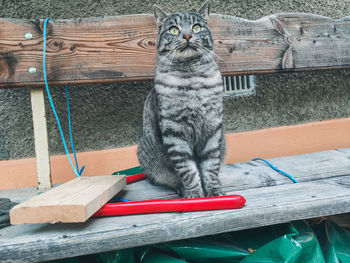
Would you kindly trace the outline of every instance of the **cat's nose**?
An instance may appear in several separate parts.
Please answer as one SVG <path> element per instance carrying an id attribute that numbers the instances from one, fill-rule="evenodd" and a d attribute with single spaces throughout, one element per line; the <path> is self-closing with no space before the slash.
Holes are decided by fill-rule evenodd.
<path id="1" fill-rule="evenodd" d="M 190 35 L 185 35 L 182 37 L 188 41 L 193 37 Z"/>

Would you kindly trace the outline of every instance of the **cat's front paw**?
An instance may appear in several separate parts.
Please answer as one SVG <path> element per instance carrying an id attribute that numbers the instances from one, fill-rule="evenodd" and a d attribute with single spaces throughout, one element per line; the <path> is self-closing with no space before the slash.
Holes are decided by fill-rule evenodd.
<path id="1" fill-rule="evenodd" d="M 207 197 L 214 196 L 223 196 L 227 194 L 220 188 L 209 188 L 211 189 L 207 189 L 206 194 Z"/>

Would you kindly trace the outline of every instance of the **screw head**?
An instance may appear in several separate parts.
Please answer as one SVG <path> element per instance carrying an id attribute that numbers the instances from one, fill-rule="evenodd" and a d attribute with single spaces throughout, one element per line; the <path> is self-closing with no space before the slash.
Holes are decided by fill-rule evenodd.
<path id="1" fill-rule="evenodd" d="M 37 71 L 36 67 L 32 66 L 28 68 L 28 73 L 33 74 L 35 74 Z"/>
<path id="2" fill-rule="evenodd" d="M 31 40 L 33 37 L 32 33 L 28 32 L 27 31 L 24 35 L 24 38 L 27 40 Z"/>

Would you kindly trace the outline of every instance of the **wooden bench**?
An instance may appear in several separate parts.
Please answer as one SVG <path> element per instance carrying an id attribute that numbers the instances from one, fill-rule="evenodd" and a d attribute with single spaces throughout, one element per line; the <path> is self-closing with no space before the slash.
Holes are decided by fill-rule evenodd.
<path id="1" fill-rule="evenodd" d="M 41 261 L 94 253 L 155 243 L 245 229 L 303 219 L 350 212 L 350 149 L 336 150 L 272 159 L 273 164 L 293 175 L 300 183 L 295 184 L 259 161 L 227 165 L 221 176 L 224 188 L 228 193 L 241 194 L 247 199 L 246 207 L 239 210 L 231 210 L 185 213 L 128 216 L 92 219 L 83 224 L 48 224 L 11 226 L 0 230 L 0 261 L 10 262 L 27 261 Z M 254 21 L 223 15 L 214 14 L 210 18 L 216 52 L 221 59 L 217 60 L 223 75 L 278 73 L 317 70 L 342 69 L 350 67 L 350 17 L 337 20 L 310 14 L 289 13 L 273 15 Z M 156 28 L 152 14 L 114 17 L 50 21 L 48 27 L 47 58 L 47 69 L 49 84 L 56 85 L 150 80 L 154 77 Z M 10 88 L 22 86 L 30 88 L 33 108 L 34 131 L 37 160 L 39 187 L 42 191 L 51 187 L 49 155 L 44 104 L 42 62 L 43 20 L 0 19 L 0 88 Z M 123 197 L 135 200 L 175 197 L 173 192 L 144 181 L 127 186 Z M 36 189 L 16 190 L 0 191 L 0 197 L 5 196 L 17 202 L 37 194 Z"/>

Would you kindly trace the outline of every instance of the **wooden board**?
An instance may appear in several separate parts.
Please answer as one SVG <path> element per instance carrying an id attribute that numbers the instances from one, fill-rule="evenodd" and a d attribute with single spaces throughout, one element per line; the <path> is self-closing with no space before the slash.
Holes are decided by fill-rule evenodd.
<path id="1" fill-rule="evenodd" d="M 276 167 L 291 175 L 301 183 L 322 180 L 322 179 L 341 178 L 350 174 L 350 148 L 342 149 L 291 156 L 270 159 L 271 163 Z M 220 174 L 220 180 L 225 191 L 238 194 L 243 190 L 282 185 L 287 184 L 294 184 L 291 180 L 272 169 L 268 165 L 261 161 L 251 161 L 225 165 Z M 163 187 L 151 185 L 147 180 L 130 185 L 127 185 L 125 189 L 121 192 L 121 197 L 129 200 L 146 200 L 162 198 L 177 198 L 176 193 Z"/>
<path id="2" fill-rule="evenodd" d="M 82 224 L 54 224 L 20 225 L 8 227 L 0 230 L 0 258 L 5 262 L 30 262 L 50 260 L 94 253 L 188 238 L 246 229 L 304 219 L 350 212 L 350 167 L 349 163 L 350 149 L 339 150 L 279 158 L 269 160 L 276 166 L 287 171 L 301 181 L 296 185 L 264 164 L 256 161 L 227 166 L 222 176 L 224 180 L 224 188 L 231 194 L 242 194 L 248 201 L 243 209 L 200 212 L 138 215 L 92 219 Z M 124 196 L 132 200 L 138 200 L 156 198 L 166 198 L 174 196 L 171 190 L 151 185 L 146 180 L 126 186 Z"/>
<path id="3" fill-rule="evenodd" d="M 273 72 L 284 72 L 317 69 L 333 69 L 350 67 L 350 46 L 348 42 L 350 35 L 350 16 L 336 20 L 317 15 L 298 13 L 283 13 L 265 17 L 255 21 L 251 21 L 226 15 L 214 14 L 210 16 L 210 25 L 213 35 L 217 56 L 217 61 L 223 74 L 251 74 Z M 66 20 L 51 20 L 48 25 L 47 58 L 47 67 L 48 79 L 50 83 L 59 85 L 85 83 L 99 83 L 143 80 L 152 79 L 154 75 L 156 54 L 156 37 L 157 33 L 153 15 L 148 14 L 136 15 Z M 43 20 L 35 20 L 0 18 L 0 87 L 36 86 L 43 85 L 42 62 L 42 40 Z M 32 74 L 28 73 L 29 67 L 36 67 L 36 73 Z M 23 37 L 28 32 L 32 34 L 32 39 L 28 40 Z"/>
<path id="4" fill-rule="evenodd" d="M 124 175 L 116 176 L 106 176 L 84 177 L 77 178 L 30 199 L 21 203 L 10 210 L 10 221 L 12 225 L 21 224 L 25 224 L 68 222 L 84 222 L 108 201 L 126 186 L 126 181 Z"/>

